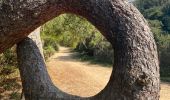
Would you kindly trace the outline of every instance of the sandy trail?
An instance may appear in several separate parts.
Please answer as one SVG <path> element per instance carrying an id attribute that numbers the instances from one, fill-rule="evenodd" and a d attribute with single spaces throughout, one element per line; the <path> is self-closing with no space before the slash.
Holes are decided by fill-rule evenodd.
<path id="1" fill-rule="evenodd" d="M 52 78 L 53 83 L 60 89 L 65 92 L 70 93 L 68 94 L 78 95 L 83 97 L 87 97 L 92 96 L 96 94 L 102 90 L 106 85 L 109 79 L 111 74 L 112 68 L 104 67 L 100 65 L 92 64 L 91 64 L 88 62 L 84 62 L 78 61 L 72 57 L 76 54 L 72 52 L 70 52 L 69 48 L 61 47 L 60 48 L 59 52 L 54 54 L 49 60 L 47 63 L 48 68 L 47 68 L 51 78 Z M 161 96 L 160 100 L 170 100 L 170 84 L 166 83 L 162 83 L 161 86 Z"/>

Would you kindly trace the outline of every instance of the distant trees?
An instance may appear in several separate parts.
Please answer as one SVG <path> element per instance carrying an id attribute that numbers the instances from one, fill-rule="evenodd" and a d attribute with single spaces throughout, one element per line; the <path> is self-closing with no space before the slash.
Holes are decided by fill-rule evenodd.
<path id="1" fill-rule="evenodd" d="M 147 9 L 153 8 L 154 7 L 158 7 L 159 6 L 160 7 L 166 4 L 167 3 L 169 3 L 169 0 L 134 0 L 134 3 L 142 13 Z"/>
<path id="2" fill-rule="evenodd" d="M 42 37 L 43 39 L 47 39 L 46 35 L 47 36 L 48 34 L 48 37 L 51 36 L 50 39 L 55 39 L 59 44 L 72 47 L 75 48 L 77 45 L 79 41 L 85 41 L 85 37 L 86 37 L 93 32 L 97 33 L 97 31 L 93 25 L 91 24 L 85 19 L 80 16 L 78 16 L 71 14 L 63 14 L 49 22 L 45 24 L 42 28 Z"/>
<path id="3" fill-rule="evenodd" d="M 64 14 L 50 21 L 44 25 L 42 27 L 41 35 L 44 42 L 44 49 L 45 57 L 47 58 L 48 55 L 54 52 L 58 49 L 57 47 L 58 44 L 71 47 L 82 54 L 86 56 L 93 56 L 95 59 L 100 60 L 104 60 L 110 63 L 113 61 L 113 52 L 111 44 L 109 43 L 93 25 L 84 18 L 83 17 L 72 14 Z"/>
<path id="4" fill-rule="evenodd" d="M 170 0 L 136 0 L 134 3 L 143 14 L 145 17 L 146 18 L 150 20 L 158 20 L 162 22 L 163 24 L 162 28 L 163 27 L 164 28 L 163 31 L 165 31 L 170 32 L 170 28 L 169 30 L 170 24 L 169 25 L 170 19 Z"/>

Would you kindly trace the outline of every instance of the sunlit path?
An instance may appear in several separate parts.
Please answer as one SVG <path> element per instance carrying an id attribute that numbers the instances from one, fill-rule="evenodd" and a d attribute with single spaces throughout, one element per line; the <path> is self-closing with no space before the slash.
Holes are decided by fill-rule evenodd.
<path id="1" fill-rule="evenodd" d="M 109 79 L 111 72 L 112 69 L 110 68 L 99 65 L 91 64 L 87 62 L 82 62 L 78 61 L 72 57 L 77 53 L 70 52 L 69 48 L 61 47 L 60 48 L 59 52 L 52 56 L 47 63 L 49 73 L 55 85 L 61 89 L 62 90 L 68 93 L 86 97 L 95 95 L 103 89 L 107 83 Z M 162 83 L 161 86 L 161 96 L 160 100 L 170 100 L 170 84 L 164 83 Z"/>
<path id="2" fill-rule="evenodd" d="M 54 83 L 58 87 L 62 90 L 68 93 L 83 96 L 92 96 L 96 94 L 102 90 L 104 88 L 108 81 L 111 74 L 111 68 L 108 68 L 97 65 L 93 65 L 86 62 L 79 62 L 72 58 L 74 54 L 75 53 L 70 53 L 69 49 L 61 47 L 59 53 L 57 53 L 53 56 L 50 59 L 50 60 L 47 65 L 48 65 L 48 70 L 52 79 Z"/>

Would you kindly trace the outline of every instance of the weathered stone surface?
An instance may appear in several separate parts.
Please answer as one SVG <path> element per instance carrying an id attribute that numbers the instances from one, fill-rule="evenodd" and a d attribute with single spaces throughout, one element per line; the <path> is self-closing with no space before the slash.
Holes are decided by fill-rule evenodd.
<path id="1" fill-rule="evenodd" d="M 147 23 L 143 17 L 140 13 L 135 7 L 124 0 L 1 0 L 0 3 L 0 52 L 2 52 L 6 49 L 17 43 L 27 37 L 29 33 L 35 29 L 49 20 L 63 13 L 72 13 L 83 16 L 88 19 L 91 23 L 95 25 L 108 40 L 113 46 L 114 50 L 114 69 L 109 82 L 105 89 L 95 96 L 89 99 L 104 100 L 159 100 L 159 66 L 158 61 L 157 48 L 153 36 Z M 26 57 L 21 51 L 22 56 Z"/>
<path id="2" fill-rule="evenodd" d="M 32 39 L 35 43 L 39 49 L 42 56 L 44 58 L 43 50 L 43 46 L 40 35 L 40 31 L 41 31 L 40 27 L 34 30 L 34 31 L 30 33 L 28 37 Z"/>

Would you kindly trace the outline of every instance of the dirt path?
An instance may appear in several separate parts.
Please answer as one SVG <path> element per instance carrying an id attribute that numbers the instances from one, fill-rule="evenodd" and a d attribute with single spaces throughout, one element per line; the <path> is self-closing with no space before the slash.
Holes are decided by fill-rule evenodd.
<path id="1" fill-rule="evenodd" d="M 81 96 L 86 97 L 92 96 L 96 94 L 102 90 L 106 85 L 108 81 L 111 74 L 111 68 L 104 67 L 100 65 L 97 65 L 91 64 L 87 62 L 81 62 L 74 59 L 73 60 L 73 55 L 74 57 L 75 53 L 71 53 L 69 49 L 68 48 L 60 47 L 60 51 L 51 57 L 47 63 L 49 73 L 51 78 L 55 85 L 63 91 L 67 92 L 67 93 Z M 161 99 L 159 100 L 170 100 L 170 84 L 164 83 L 161 86 Z"/>

